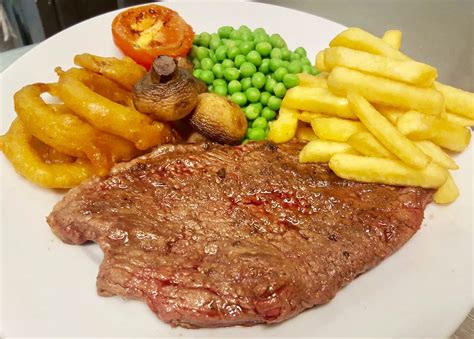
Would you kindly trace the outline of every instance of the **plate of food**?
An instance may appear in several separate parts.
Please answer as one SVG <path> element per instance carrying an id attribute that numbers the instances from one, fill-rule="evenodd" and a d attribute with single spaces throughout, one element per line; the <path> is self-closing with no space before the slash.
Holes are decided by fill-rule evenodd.
<path id="1" fill-rule="evenodd" d="M 357 27 L 348 28 L 320 17 L 280 7 L 256 3 L 227 2 L 223 3 L 173 3 L 137 7 L 104 14 L 72 27 L 39 44 L 1 74 L 1 149 L 2 336 L 115 337 L 442 337 L 451 335 L 472 307 L 472 162 L 471 129 L 474 121 L 473 94 L 437 81 L 437 69 L 404 53 L 401 32 L 395 28 L 378 37 Z"/>

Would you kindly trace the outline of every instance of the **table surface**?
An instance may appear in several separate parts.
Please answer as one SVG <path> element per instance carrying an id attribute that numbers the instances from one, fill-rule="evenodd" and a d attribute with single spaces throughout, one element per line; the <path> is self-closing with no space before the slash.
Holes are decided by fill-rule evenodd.
<path id="1" fill-rule="evenodd" d="M 260 0 L 264 2 L 296 9 L 323 17 L 347 26 L 356 26 L 380 36 L 388 29 L 399 29 L 403 33 L 401 50 L 416 60 L 428 63 L 438 69 L 439 79 L 443 82 L 473 92 L 474 88 L 474 1 L 466 0 L 451 1 L 447 0 L 422 0 L 417 2 L 408 0 Z M 0 53 L 0 72 L 1 72 L 35 45 L 31 45 Z M 474 308 L 452 337 L 457 339 L 474 338 Z M 317 32 L 306 32 L 306 34 L 317 34 Z"/>

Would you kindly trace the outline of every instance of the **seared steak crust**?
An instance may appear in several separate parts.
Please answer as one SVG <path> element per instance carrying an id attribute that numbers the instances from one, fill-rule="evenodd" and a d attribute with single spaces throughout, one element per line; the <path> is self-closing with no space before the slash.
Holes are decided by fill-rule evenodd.
<path id="1" fill-rule="evenodd" d="M 211 327 L 279 322 L 292 317 L 306 309 L 329 301 L 339 289 L 398 249 L 417 231 L 422 221 L 424 208 L 433 192 L 419 188 L 408 188 L 351 182 L 338 178 L 323 164 L 298 164 L 297 155 L 303 144 L 291 143 L 277 146 L 269 143 L 253 143 L 234 147 L 207 144 L 162 146 L 152 153 L 126 164 L 116 167 L 106 179 L 92 179 L 69 192 L 55 207 L 48 220 L 53 232 L 66 243 L 81 244 L 90 240 L 99 244 L 105 255 L 97 279 L 98 293 L 103 296 L 118 295 L 125 297 L 145 299 L 151 309 L 165 322 L 188 327 Z"/>

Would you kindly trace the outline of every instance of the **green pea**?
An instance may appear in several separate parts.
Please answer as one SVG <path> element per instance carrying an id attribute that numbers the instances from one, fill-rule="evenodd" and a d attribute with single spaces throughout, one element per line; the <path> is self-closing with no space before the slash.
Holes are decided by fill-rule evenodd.
<path id="1" fill-rule="evenodd" d="M 255 49 L 260 55 L 264 57 L 270 55 L 272 49 L 272 45 L 268 42 L 264 41 L 265 42 L 258 42 L 255 47 Z"/>
<path id="2" fill-rule="evenodd" d="M 307 53 L 305 49 L 302 47 L 298 47 L 295 49 L 295 53 L 296 53 L 301 56 L 299 57 L 306 57 Z"/>
<path id="3" fill-rule="evenodd" d="M 229 38 L 230 34 L 234 29 L 230 26 L 223 26 L 218 29 L 218 34 L 221 39 L 228 38 Z"/>
<path id="4" fill-rule="evenodd" d="M 300 61 L 298 60 L 294 60 L 289 63 L 288 68 L 289 73 L 295 74 L 303 72 L 302 71 L 302 66 Z"/>
<path id="5" fill-rule="evenodd" d="M 193 76 L 196 78 L 200 79 L 201 73 L 202 75 L 202 70 L 200 69 L 194 69 L 193 72 Z"/>
<path id="6" fill-rule="evenodd" d="M 246 57 L 244 55 L 240 54 L 235 57 L 234 62 L 235 67 L 240 68 L 240 67 L 243 63 L 247 61 Z"/>
<path id="7" fill-rule="evenodd" d="M 211 70 L 214 64 L 214 62 L 209 58 L 203 58 L 201 61 L 201 69 L 206 70 Z"/>
<path id="8" fill-rule="evenodd" d="M 260 28 L 256 28 L 253 32 L 254 36 L 261 35 L 261 34 L 266 35 L 267 35 L 267 33 L 264 28 L 258 27 Z"/>
<path id="9" fill-rule="evenodd" d="M 250 142 L 251 141 L 247 138 L 245 138 L 242 142 L 241 144 L 244 145 Z"/>
<path id="10" fill-rule="evenodd" d="M 286 93 L 287 90 L 285 86 L 282 82 L 279 82 L 274 86 L 273 91 L 276 97 L 283 98 Z"/>
<path id="11" fill-rule="evenodd" d="M 282 61 L 281 59 L 277 59 L 271 58 L 270 61 L 269 66 L 271 71 L 274 72 L 279 68 L 282 67 Z"/>
<path id="12" fill-rule="evenodd" d="M 312 74 L 314 68 L 312 67 L 314 66 L 308 65 L 303 65 L 302 67 L 302 71 L 305 73 Z"/>
<path id="13" fill-rule="evenodd" d="M 199 59 L 195 58 L 197 59 L 193 59 L 192 64 L 193 62 L 194 67 L 192 68 L 196 69 L 200 68 L 200 63 Z"/>
<path id="14" fill-rule="evenodd" d="M 216 38 L 220 39 L 219 35 L 217 34 L 219 33 L 213 33 L 209 36 L 211 36 L 211 40 L 214 39 L 218 39 Z"/>
<path id="15" fill-rule="evenodd" d="M 253 36 L 251 32 L 242 32 L 241 35 L 241 40 L 245 42 L 248 42 L 253 41 Z"/>
<path id="16" fill-rule="evenodd" d="M 242 32 L 246 32 L 250 33 L 252 32 L 249 27 L 245 25 L 242 25 L 237 29 Z"/>
<path id="17" fill-rule="evenodd" d="M 215 56 L 215 52 L 213 50 L 209 50 L 209 57 L 214 63 L 218 61 L 217 60 Z"/>
<path id="18" fill-rule="evenodd" d="M 189 55 L 191 58 L 192 59 L 196 58 L 196 54 L 198 47 L 194 45 L 191 48 Z"/>
<path id="19" fill-rule="evenodd" d="M 283 84 L 284 84 L 286 88 L 291 88 L 297 86 L 299 83 L 299 79 L 297 75 L 295 74 L 285 74 L 283 78 Z"/>
<path id="20" fill-rule="evenodd" d="M 288 61 L 290 58 L 290 50 L 289 52 L 288 48 L 284 47 L 285 48 L 281 48 L 282 58 L 281 56 L 282 60 L 284 60 Z"/>
<path id="21" fill-rule="evenodd" d="M 263 140 L 266 138 L 266 134 L 264 129 L 255 127 L 251 127 L 253 128 L 249 129 L 248 134 L 249 139 L 252 140 L 256 141 Z"/>
<path id="22" fill-rule="evenodd" d="M 302 57 L 300 60 L 303 66 L 304 65 L 311 65 L 311 61 L 306 57 Z"/>
<path id="23" fill-rule="evenodd" d="M 247 99 L 244 93 L 240 92 L 236 92 L 231 95 L 231 100 L 238 105 L 242 107 L 243 106 L 247 103 Z"/>
<path id="24" fill-rule="evenodd" d="M 256 44 L 264 42 L 268 42 L 269 40 L 269 36 L 266 34 L 257 34 L 259 35 L 254 35 L 254 43 Z M 271 44 L 270 46 L 270 51 L 271 49 Z"/>
<path id="25" fill-rule="evenodd" d="M 282 47 L 287 47 L 286 44 L 286 43 L 283 39 L 279 34 L 272 34 L 270 37 L 270 42 L 273 47 L 284 48 Z"/>
<path id="26" fill-rule="evenodd" d="M 222 96 L 226 96 L 227 94 L 227 87 L 225 86 L 220 85 L 218 86 L 214 86 L 214 93 L 218 94 Z"/>
<path id="27" fill-rule="evenodd" d="M 269 92 L 265 91 L 263 92 L 261 92 L 260 99 L 260 103 L 265 106 L 267 105 L 268 101 L 268 100 L 271 96 L 271 94 Z"/>
<path id="28" fill-rule="evenodd" d="M 209 92 L 213 92 L 213 87 L 214 86 L 210 85 L 207 87 L 208 91 Z"/>
<path id="29" fill-rule="evenodd" d="M 232 40 L 241 40 L 242 36 L 242 33 L 241 32 L 237 30 L 234 30 L 230 33 L 229 38 Z"/>
<path id="30" fill-rule="evenodd" d="M 220 47 L 221 41 L 219 38 L 215 39 L 213 38 L 210 40 L 209 47 L 211 50 L 216 50 L 219 45 Z"/>
<path id="31" fill-rule="evenodd" d="M 227 84 L 226 80 L 225 80 L 221 78 L 217 78 L 219 79 L 215 79 L 212 84 L 214 87 L 215 88 L 219 86 L 226 86 L 227 88 Z"/>
<path id="32" fill-rule="evenodd" d="M 266 78 L 264 74 L 260 72 L 257 72 L 252 75 L 252 86 L 258 89 L 260 89 L 265 86 Z"/>
<path id="33" fill-rule="evenodd" d="M 201 46 L 202 47 L 198 47 L 196 54 L 196 55 L 199 61 L 207 57 L 209 57 L 209 49 Z"/>
<path id="34" fill-rule="evenodd" d="M 240 71 L 243 77 L 249 77 L 253 75 L 257 70 L 255 65 L 254 64 L 247 61 L 240 66 Z"/>
<path id="35" fill-rule="evenodd" d="M 242 79 L 241 78 L 240 84 L 241 82 L 242 91 L 245 91 L 252 86 L 252 81 L 250 77 L 246 77 Z"/>
<path id="36" fill-rule="evenodd" d="M 283 67 L 279 67 L 274 73 L 274 79 L 277 81 L 283 81 L 284 76 L 288 74 L 288 70 L 287 69 Z"/>
<path id="37" fill-rule="evenodd" d="M 278 59 L 282 59 L 282 53 L 280 48 L 273 48 L 270 54 L 270 57 L 273 58 Z"/>
<path id="38" fill-rule="evenodd" d="M 206 32 L 201 32 L 199 36 L 199 42 L 201 46 L 205 47 L 209 47 L 210 39 L 211 41 L 211 36 L 210 34 Z"/>
<path id="39" fill-rule="evenodd" d="M 253 64 L 258 67 L 259 66 L 261 65 L 262 59 L 260 55 L 257 51 L 250 51 L 247 55 L 246 57 L 247 61 L 251 62 Z"/>
<path id="40" fill-rule="evenodd" d="M 199 36 L 199 34 L 195 34 L 193 40 L 193 44 L 199 47 L 200 34 Z"/>
<path id="41" fill-rule="evenodd" d="M 229 67 L 224 69 L 224 76 L 227 81 L 237 80 L 239 78 L 240 74 L 238 69 L 234 67 Z"/>
<path id="42" fill-rule="evenodd" d="M 272 78 L 267 78 L 265 86 L 265 91 L 272 93 L 273 93 L 273 88 L 277 83 L 277 81 Z"/>
<path id="43" fill-rule="evenodd" d="M 222 41 L 225 47 L 226 46 L 229 50 L 229 48 L 234 47 L 238 47 L 239 44 L 238 41 L 227 39 L 223 39 Z"/>
<path id="44" fill-rule="evenodd" d="M 247 55 L 250 51 L 252 51 L 254 47 L 254 43 L 251 41 L 244 41 L 240 44 L 239 48 L 241 52 L 243 55 Z"/>
<path id="45" fill-rule="evenodd" d="M 285 60 L 283 60 L 282 63 L 282 67 L 288 68 L 289 64 L 289 61 Z"/>
<path id="46" fill-rule="evenodd" d="M 233 61 L 229 59 L 226 59 L 222 61 L 222 64 L 224 68 L 226 68 L 233 67 L 234 65 Z"/>
<path id="47" fill-rule="evenodd" d="M 268 107 L 264 107 L 261 113 L 261 116 L 265 118 L 266 118 L 267 121 L 269 121 L 273 120 L 276 116 L 276 112 Z"/>
<path id="48" fill-rule="evenodd" d="M 260 64 L 258 71 L 264 74 L 268 74 L 270 72 L 269 61 L 271 60 L 267 59 L 263 59 L 261 65 Z"/>
<path id="49" fill-rule="evenodd" d="M 229 82 L 227 86 L 229 94 L 231 95 L 237 92 L 241 92 L 242 91 L 242 87 L 240 82 L 237 80 L 233 80 Z"/>
<path id="50" fill-rule="evenodd" d="M 268 102 L 267 107 L 275 111 L 279 109 L 281 106 L 281 99 L 275 96 L 271 96 L 268 100 Z M 266 119 L 269 120 L 271 119 Z"/>
<path id="51" fill-rule="evenodd" d="M 317 68 L 312 67 L 312 73 L 310 74 L 315 75 L 317 75 L 321 73 L 322 72 L 316 69 Z"/>
<path id="52" fill-rule="evenodd" d="M 259 102 L 260 98 L 260 92 L 257 88 L 251 87 L 245 91 L 245 93 L 249 102 L 254 103 L 255 103 Z"/>
<path id="53" fill-rule="evenodd" d="M 228 58 L 233 60 L 237 55 L 241 53 L 239 47 L 232 47 L 228 49 L 227 54 Z"/>
<path id="54" fill-rule="evenodd" d="M 290 61 L 299 60 L 301 58 L 299 54 L 295 53 L 290 53 Z"/>
<path id="55" fill-rule="evenodd" d="M 260 116 L 254 120 L 252 124 L 252 128 L 258 128 L 265 129 L 267 126 L 267 119 L 264 117 Z"/>
<path id="56" fill-rule="evenodd" d="M 209 70 L 202 70 L 200 78 L 203 81 L 208 85 L 211 85 L 214 79 L 214 74 Z"/>
<path id="57" fill-rule="evenodd" d="M 212 66 L 212 71 L 215 77 L 219 79 L 222 79 L 224 76 L 224 66 L 223 68 L 222 64 L 217 63 Z"/>
<path id="58" fill-rule="evenodd" d="M 244 112 L 248 120 L 253 120 L 257 118 L 260 115 L 261 107 L 260 107 L 256 104 L 250 104 L 245 108 Z"/>
<path id="59" fill-rule="evenodd" d="M 216 48 L 215 52 L 215 56 L 217 61 L 224 61 L 222 60 L 226 59 L 227 53 L 227 47 L 225 46 L 220 46 Z"/>

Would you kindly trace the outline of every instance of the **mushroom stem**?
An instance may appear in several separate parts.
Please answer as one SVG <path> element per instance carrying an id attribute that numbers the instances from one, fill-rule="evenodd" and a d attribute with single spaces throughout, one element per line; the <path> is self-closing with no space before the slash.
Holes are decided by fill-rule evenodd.
<path id="1" fill-rule="evenodd" d="M 165 83 L 175 78 L 178 69 L 176 61 L 172 58 L 163 54 L 162 56 L 157 57 L 154 61 L 152 65 L 151 72 L 151 79 L 152 83 L 156 84 Z"/>

